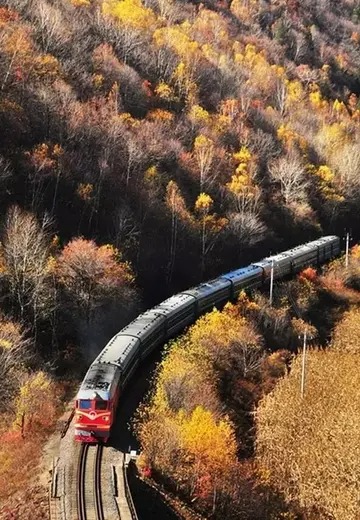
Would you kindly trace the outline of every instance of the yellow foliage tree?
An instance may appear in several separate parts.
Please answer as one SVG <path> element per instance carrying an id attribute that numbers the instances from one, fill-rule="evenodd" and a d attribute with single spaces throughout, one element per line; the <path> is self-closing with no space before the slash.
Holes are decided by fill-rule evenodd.
<path id="1" fill-rule="evenodd" d="M 300 101 L 304 98 L 304 91 L 302 85 L 300 81 L 295 80 L 293 81 L 288 81 L 287 84 L 287 101 L 289 105 L 291 105 Z"/>
<path id="2" fill-rule="evenodd" d="M 186 105 L 190 107 L 197 103 L 198 95 L 198 88 L 193 78 L 192 64 L 188 64 L 184 61 L 181 61 L 177 66 L 174 71 L 172 75 L 172 80 L 174 84 L 177 88 L 179 95 L 184 97 Z"/>
<path id="3" fill-rule="evenodd" d="M 230 7 L 231 10 L 237 18 L 238 17 L 241 21 L 249 22 L 255 16 L 259 9 L 259 0 L 249 0 L 245 2 L 242 0 L 232 0 Z"/>
<path id="4" fill-rule="evenodd" d="M 247 84 L 252 85 L 258 90 L 260 89 L 263 94 L 267 97 L 270 92 L 274 92 L 279 81 L 279 79 L 285 80 L 284 69 L 276 65 L 271 65 L 268 61 L 264 50 L 258 50 L 254 44 L 248 43 L 243 50 L 237 41 L 233 44 L 234 56 L 234 63 L 238 66 L 245 68 L 249 77 Z"/>
<path id="5" fill-rule="evenodd" d="M 337 99 L 333 102 L 333 110 L 337 113 L 346 113 L 346 109 L 345 104 Z"/>
<path id="6" fill-rule="evenodd" d="M 317 178 L 320 190 L 326 201 L 329 201 L 333 203 L 338 203 L 343 201 L 344 197 L 337 192 L 335 185 L 335 174 L 333 170 L 327 165 L 321 165 L 317 167 L 312 164 L 308 164 L 306 168 L 309 174 L 313 175 Z"/>
<path id="7" fill-rule="evenodd" d="M 41 55 L 36 57 L 34 61 L 32 75 L 34 79 L 39 80 L 43 83 L 51 83 L 55 81 L 59 77 L 60 71 L 60 65 L 58 60 L 53 56 L 48 54 L 46 55 Z"/>
<path id="8" fill-rule="evenodd" d="M 242 146 L 239 152 L 237 152 L 233 154 L 233 158 L 239 163 L 243 163 L 248 164 L 252 158 L 251 153 L 247 147 L 246 146 Z"/>
<path id="9" fill-rule="evenodd" d="M 226 49 L 229 43 L 229 37 L 227 24 L 225 19 L 220 14 L 209 9 L 204 8 L 198 11 L 198 15 L 193 22 L 191 29 L 191 33 L 196 41 L 200 42 L 203 44 L 209 44 L 212 49 Z"/>
<path id="10" fill-rule="evenodd" d="M 195 125 L 203 126 L 207 125 L 210 121 L 210 116 L 209 112 L 200 106 L 198 105 L 192 105 L 189 112 L 189 118 L 191 122 Z"/>
<path id="11" fill-rule="evenodd" d="M 277 131 L 277 135 L 280 140 L 283 144 L 286 149 L 290 150 L 294 145 L 298 145 L 303 151 L 306 151 L 308 145 L 306 139 L 301 136 L 296 132 L 287 124 L 281 124 Z"/>
<path id="12" fill-rule="evenodd" d="M 163 27 L 154 31 L 153 36 L 156 45 L 160 46 L 167 45 L 175 50 L 181 59 L 187 62 L 194 58 L 194 54 L 198 51 L 199 45 L 196 41 L 192 40 L 189 34 L 189 23 L 185 21 L 182 25 L 176 26 Z"/>
<path id="13" fill-rule="evenodd" d="M 210 491 L 215 491 L 222 474 L 228 472 L 232 465 L 236 459 L 236 444 L 232 426 L 226 418 L 216 421 L 212 413 L 199 406 L 195 408 L 191 415 L 184 417 L 181 422 L 181 445 L 188 455 L 191 469 L 190 473 L 191 483 L 191 494 L 204 493 L 200 486 L 206 476 L 208 478 L 207 487 Z"/>
<path id="14" fill-rule="evenodd" d="M 318 145 L 320 151 L 328 160 L 331 165 L 331 159 L 333 155 L 338 155 L 342 147 L 351 142 L 351 139 L 346 124 L 343 122 L 337 122 L 328 125 L 324 124 L 320 129 L 316 138 L 316 142 Z"/>
<path id="15" fill-rule="evenodd" d="M 127 25 L 136 29 L 140 29 L 142 30 L 151 28 L 156 26 L 156 18 L 152 10 L 144 6 L 140 0 L 105 0 L 102 5 L 103 13 L 106 15 L 110 15 L 122 24 Z"/>
<path id="16" fill-rule="evenodd" d="M 161 99 L 170 100 L 174 98 L 174 92 L 171 86 L 164 82 L 160 82 L 155 88 L 155 92 Z"/>
<path id="17" fill-rule="evenodd" d="M 26 432 L 39 427 L 45 428 L 50 426 L 54 419 L 56 411 L 56 401 L 55 386 L 49 377 L 44 372 L 40 371 L 28 377 L 21 387 L 15 404 L 16 408 L 16 425 L 20 427 L 23 438 Z"/>

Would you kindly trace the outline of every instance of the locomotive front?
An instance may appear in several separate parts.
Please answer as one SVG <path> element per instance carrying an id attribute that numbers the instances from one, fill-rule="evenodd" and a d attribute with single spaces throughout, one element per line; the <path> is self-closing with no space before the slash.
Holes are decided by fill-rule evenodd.
<path id="1" fill-rule="evenodd" d="M 118 382 L 117 368 L 113 365 L 97 364 L 93 364 L 88 371 L 76 397 L 75 410 L 75 440 L 83 442 L 97 443 L 100 442 L 107 442 L 114 417 L 114 405 L 117 401 L 116 394 L 118 390 L 117 382 Z"/>

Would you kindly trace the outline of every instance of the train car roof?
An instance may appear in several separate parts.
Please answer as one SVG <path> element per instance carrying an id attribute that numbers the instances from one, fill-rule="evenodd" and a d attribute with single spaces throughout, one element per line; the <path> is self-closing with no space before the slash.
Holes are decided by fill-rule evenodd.
<path id="1" fill-rule="evenodd" d="M 149 331 L 153 328 L 159 326 L 160 323 L 165 323 L 165 317 L 159 313 L 151 309 L 140 315 L 120 331 L 117 336 L 133 336 L 139 338 L 144 332 Z"/>
<path id="2" fill-rule="evenodd" d="M 238 279 L 240 278 L 249 276 L 249 274 L 255 274 L 258 272 L 262 272 L 261 268 L 259 266 L 255 265 L 249 265 L 249 266 L 241 268 L 238 269 L 225 274 L 220 277 L 232 280 L 234 278 Z"/>
<path id="3" fill-rule="evenodd" d="M 124 362 L 134 348 L 136 349 L 140 347 L 140 340 L 132 336 L 123 335 L 121 330 L 118 334 L 111 338 L 97 359 L 98 362 L 101 363 L 115 364 L 121 368 Z"/>
<path id="4" fill-rule="evenodd" d="M 335 240 L 339 240 L 339 237 L 337 236 L 324 236 L 326 237 L 321 237 L 315 241 L 314 242 L 314 243 L 318 243 L 331 242 Z"/>
<path id="5" fill-rule="evenodd" d="M 180 294 L 194 296 L 195 298 L 199 297 L 203 297 L 209 294 L 209 295 L 213 294 L 214 290 L 218 289 L 219 290 L 230 286 L 231 282 L 225 278 L 220 277 L 204 283 L 189 289 Z"/>
<path id="6" fill-rule="evenodd" d="M 162 302 L 152 309 L 152 311 L 167 316 L 182 309 L 187 307 L 195 302 L 195 297 L 192 295 L 180 293 L 175 295 L 174 295 Z"/>
<path id="7" fill-rule="evenodd" d="M 263 268 L 271 266 L 271 257 L 267 258 L 266 258 L 252 264 L 250 266 Z"/>
<path id="8" fill-rule="evenodd" d="M 90 367 L 79 389 L 76 399 L 93 399 L 97 397 L 104 400 L 109 400 L 112 396 L 115 383 L 115 374 L 118 369 L 115 365 L 94 363 Z"/>
<path id="9" fill-rule="evenodd" d="M 301 252 L 306 252 L 312 250 L 308 246 L 308 244 L 304 244 L 295 247 L 295 248 L 267 257 L 257 262 L 253 262 L 252 266 L 258 266 L 263 268 L 267 268 L 271 267 L 271 263 L 281 262 L 282 260 L 286 260 L 291 259 L 291 255 L 297 254 Z"/>
<path id="10" fill-rule="evenodd" d="M 267 260 L 274 261 L 278 262 L 284 260 L 288 260 L 291 255 L 290 251 L 287 251 L 285 252 L 270 256 Z"/>

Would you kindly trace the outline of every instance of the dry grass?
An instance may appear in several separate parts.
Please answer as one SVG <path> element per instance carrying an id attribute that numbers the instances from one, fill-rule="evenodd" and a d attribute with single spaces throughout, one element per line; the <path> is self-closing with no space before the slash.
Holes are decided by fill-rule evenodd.
<path id="1" fill-rule="evenodd" d="M 261 402 L 257 412 L 257 458 L 263 474 L 274 487 L 284 493 L 285 499 L 307 513 L 306 519 L 359 520 L 360 466 L 359 435 L 360 413 L 360 373 L 358 369 L 358 355 L 332 351 L 312 351 L 308 353 L 305 395 L 302 400 L 300 393 L 301 357 L 296 358 L 289 376 L 280 381 L 272 393 L 266 396 Z"/>

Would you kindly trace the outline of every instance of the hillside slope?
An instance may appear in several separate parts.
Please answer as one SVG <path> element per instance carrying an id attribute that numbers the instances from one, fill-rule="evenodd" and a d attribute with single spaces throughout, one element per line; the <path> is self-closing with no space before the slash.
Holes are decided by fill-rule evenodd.
<path id="1" fill-rule="evenodd" d="M 8 0 L 0 12 L 1 34 L 1 69 L 0 119 L 3 132 L 0 139 L 2 209 L 15 201 L 38 214 L 47 211 L 53 215 L 62 239 L 78 234 L 119 245 L 132 260 L 149 299 L 158 300 L 163 294 L 267 252 L 307 239 L 323 232 L 341 230 L 352 219 L 357 221 L 359 198 L 359 78 L 360 12 L 355 1 L 323 2 L 272 1 L 194 2 L 122 0 L 95 1 L 79 0 L 57 2 Z"/>

